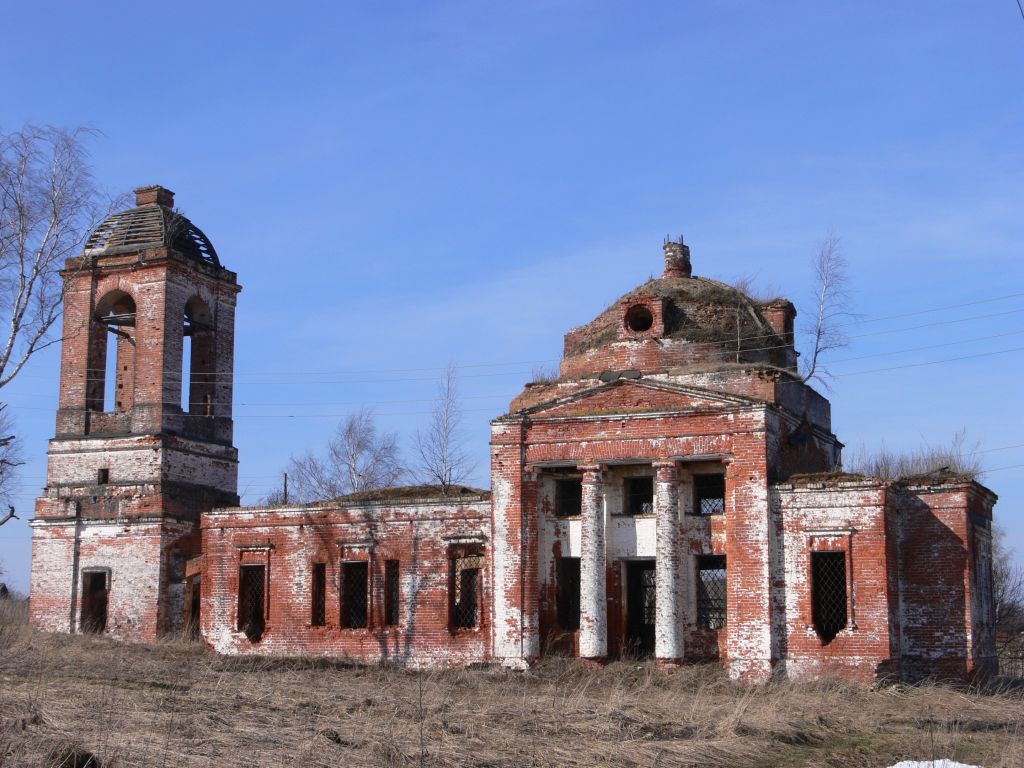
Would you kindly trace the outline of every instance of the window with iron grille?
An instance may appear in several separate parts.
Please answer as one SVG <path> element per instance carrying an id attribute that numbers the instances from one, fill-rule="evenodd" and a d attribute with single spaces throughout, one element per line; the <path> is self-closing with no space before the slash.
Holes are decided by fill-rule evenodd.
<path id="1" fill-rule="evenodd" d="M 399 560 L 386 560 L 385 564 L 384 583 L 384 625 L 390 627 L 399 625 L 399 605 L 400 595 Z"/>
<path id="2" fill-rule="evenodd" d="M 560 517 L 580 516 L 582 505 L 582 482 L 578 479 L 555 480 L 555 515 Z"/>
<path id="3" fill-rule="evenodd" d="M 643 515 L 653 513 L 654 479 L 651 475 L 646 477 L 633 477 L 624 479 L 624 502 L 623 515 Z"/>
<path id="4" fill-rule="evenodd" d="M 238 630 L 244 632 L 253 643 L 261 641 L 265 627 L 266 568 L 262 565 L 241 565 L 239 575 L 239 583 Z"/>
<path id="5" fill-rule="evenodd" d="M 727 622 L 727 573 L 725 556 L 702 556 L 697 558 L 697 622 L 699 627 L 716 630 L 724 628 Z"/>
<path id="6" fill-rule="evenodd" d="M 482 571 L 484 566 L 484 555 L 454 556 L 451 561 L 450 606 L 451 625 L 453 629 L 475 628 L 479 626 Z"/>
<path id="7" fill-rule="evenodd" d="M 578 630 L 580 626 L 580 586 L 581 582 L 579 558 L 561 557 L 557 562 L 556 586 L 557 612 L 559 625 L 562 629 L 570 631 Z"/>
<path id="8" fill-rule="evenodd" d="M 814 627 L 825 645 L 832 641 L 840 631 L 847 626 L 847 585 L 846 556 L 844 552 L 812 552 L 811 556 L 812 576 L 812 610 Z"/>
<path id="9" fill-rule="evenodd" d="M 313 563 L 312 567 L 311 604 L 311 625 L 319 627 L 326 625 L 326 563 Z"/>
<path id="10" fill-rule="evenodd" d="M 702 516 L 725 513 L 725 474 L 711 474 L 709 475 L 694 475 L 694 496 L 693 513 Z"/>
<path id="11" fill-rule="evenodd" d="M 341 620 L 341 628 L 351 629 L 366 628 L 368 624 L 368 561 L 363 561 L 342 563 L 341 572 L 342 583 Z"/>
<path id="12" fill-rule="evenodd" d="M 656 574 L 655 567 L 647 567 L 640 571 L 640 583 L 642 592 L 641 607 L 641 623 L 646 626 L 654 626 L 656 623 Z"/>

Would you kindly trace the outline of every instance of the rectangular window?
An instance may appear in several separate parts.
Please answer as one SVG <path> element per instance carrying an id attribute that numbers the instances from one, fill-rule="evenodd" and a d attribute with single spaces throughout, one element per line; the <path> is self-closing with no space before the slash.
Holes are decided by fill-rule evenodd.
<path id="1" fill-rule="evenodd" d="M 241 565 L 239 575 L 239 581 L 238 630 L 244 632 L 253 643 L 261 641 L 265 627 L 266 568 L 262 565 Z"/>
<path id="2" fill-rule="evenodd" d="M 653 513 L 654 479 L 651 475 L 644 477 L 633 477 L 624 479 L 623 494 L 623 515 L 644 515 Z"/>
<path id="3" fill-rule="evenodd" d="M 582 482 L 578 479 L 555 480 L 555 516 L 560 517 L 580 516 L 582 507 Z"/>
<path id="4" fill-rule="evenodd" d="M 697 610 L 698 626 L 708 629 L 723 629 L 727 621 L 727 573 L 725 556 L 700 556 L 697 560 Z"/>
<path id="5" fill-rule="evenodd" d="M 845 552 L 811 552 L 812 588 L 812 610 L 814 627 L 824 644 L 829 644 L 847 625 L 847 580 Z"/>
<path id="6" fill-rule="evenodd" d="M 343 563 L 341 569 L 341 623 L 342 628 L 351 629 L 366 628 L 368 624 L 368 574 L 369 570 L 367 561 Z"/>
<path id="7" fill-rule="evenodd" d="M 557 560 L 556 592 L 558 621 L 560 627 L 565 630 L 572 631 L 578 630 L 580 625 L 580 558 L 562 557 Z"/>
<path id="8" fill-rule="evenodd" d="M 97 472 L 97 484 L 102 485 L 109 483 L 109 468 L 100 468 Z"/>
<path id="9" fill-rule="evenodd" d="M 451 561 L 450 584 L 450 612 L 451 628 L 456 629 L 474 628 L 479 626 L 481 602 L 482 571 L 484 566 L 484 555 L 471 555 L 453 557 Z"/>
<path id="10" fill-rule="evenodd" d="M 385 564 L 384 583 L 384 625 L 391 627 L 398 626 L 399 622 L 400 589 L 399 570 L 399 560 L 386 560 Z"/>
<path id="11" fill-rule="evenodd" d="M 312 570 L 311 619 L 311 626 L 321 627 L 326 624 L 326 563 L 313 563 Z"/>
<path id="12" fill-rule="evenodd" d="M 725 513 L 725 474 L 711 474 L 709 475 L 694 475 L 694 495 L 693 514 L 702 516 Z"/>

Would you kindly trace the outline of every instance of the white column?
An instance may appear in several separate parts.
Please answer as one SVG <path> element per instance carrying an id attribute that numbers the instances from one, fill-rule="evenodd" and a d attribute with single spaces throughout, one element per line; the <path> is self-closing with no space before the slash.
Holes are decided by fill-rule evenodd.
<path id="1" fill-rule="evenodd" d="M 683 659 L 684 642 L 682 629 L 683 609 L 682 593 L 684 562 L 680 549 L 680 533 L 677 492 L 677 472 L 674 462 L 655 463 L 656 475 L 654 501 L 656 520 L 656 603 L 655 656 L 661 662 L 677 663 Z"/>
<path id="2" fill-rule="evenodd" d="M 583 466 L 582 495 L 580 615 L 579 652 L 581 658 L 604 659 L 607 655 L 607 629 L 605 520 L 603 498 L 603 481 L 600 466 Z"/>

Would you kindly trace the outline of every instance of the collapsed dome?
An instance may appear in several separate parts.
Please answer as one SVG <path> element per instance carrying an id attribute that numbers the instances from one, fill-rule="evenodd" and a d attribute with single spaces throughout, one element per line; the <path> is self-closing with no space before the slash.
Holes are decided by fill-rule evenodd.
<path id="1" fill-rule="evenodd" d="M 159 247 L 167 247 L 188 258 L 217 267 L 221 266 L 215 250 L 208 237 L 184 215 L 173 209 L 174 193 L 157 185 L 136 189 L 136 207 L 115 214 L 106 219 L 91 235 L 85 244 L 85 253 L 92 255 L 102 253 L 113 254 Z"/>
<path id="2" fill-rule="evenodd" d="M 692 274 L 690 248 L 680 241 L 667 240 L 664 245 L 665 268 L 663 273 L 622 296 L 589 323 L 570 330 L 565 337 L 561 375 L 574 376 L 612 370 L 638 369 L 646 372 L 680 366 L 716 366 L 742 364 L 763 364 L 790 370 L 796 365 L 792 341 L 792 323 L 796 309 L 784 298 L 752 298 L 741 288 Z"/>

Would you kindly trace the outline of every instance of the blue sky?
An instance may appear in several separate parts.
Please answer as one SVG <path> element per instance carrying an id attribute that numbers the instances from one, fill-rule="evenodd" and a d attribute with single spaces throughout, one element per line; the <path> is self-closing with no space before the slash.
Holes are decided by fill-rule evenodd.
<path id="1" fill-rule="evenodd" d="M 519 2 L 297 3 L 21 3 L 5 10 L 3 130 L 29 121 L 98 127 L 104 134 L 90 145 L 97 179 L 112 191 L 158 182 L 177 192 L 177 203 L 207 234 L 243 286 L 237 318 L 236 440 L 244 501 L 254 502 L 271 487 L 290 454 L 323 444 L 341 415 L 366 403 L 377 409 L 381 427 L 409 437 L 425 419 L 439 370 L 452 360 L 462 366 L 467 443 L 478 460 L 475 482 L 487 486 L 488 420 L 502 412 L 535 367 L 555 364 L 563 334 L 660 269 L 662 237 L 683 232 L 692 248 L 695 274 L 730 280 L 749 275 L 807 308 L 813 251 L 829 228 L 839 234 L 850 263 L 855 310 L 864 317 L 849 348 L 834 354 L 833 429 L 845 443 L 907 448 L 944 443 L 961 427 L 985 449 L 986 483 L 1001 496 L 996 512 L 1013 546 L 1024 553 L 1024 454 L 1019 381 L 1024 373 L 1024 216 L 1024 20 L 1013 2 L 719 2 Z M 30 510 L 44 480 L 46 440 L 52 436 L 59 358 L 43 354 L 3 394 L 15 416 L 26 454 L 15 521 L 0 529 L 0 557 L 15 587 L 28 587 Z"/>

